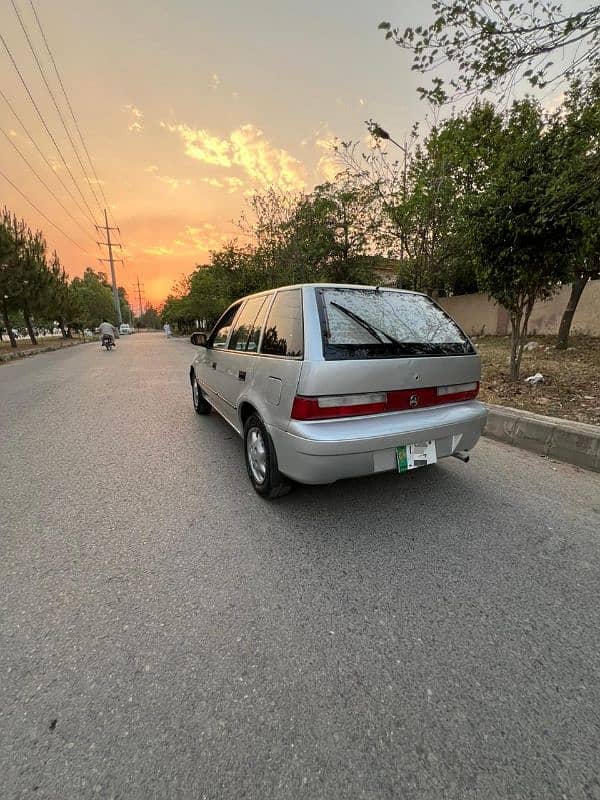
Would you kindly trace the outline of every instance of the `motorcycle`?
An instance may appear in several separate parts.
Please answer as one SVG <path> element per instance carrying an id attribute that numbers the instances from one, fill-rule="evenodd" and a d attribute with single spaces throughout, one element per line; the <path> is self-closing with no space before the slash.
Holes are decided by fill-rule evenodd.
<path id="1" fill-rule="evenodd" d="M 102 341 L 101 346 L 106 348 L 107 351 L 110 351 L 114 346 L 114 341 L 111 336 L 107 335 L 109 334 L 104 334 L 102 337 Z"/>

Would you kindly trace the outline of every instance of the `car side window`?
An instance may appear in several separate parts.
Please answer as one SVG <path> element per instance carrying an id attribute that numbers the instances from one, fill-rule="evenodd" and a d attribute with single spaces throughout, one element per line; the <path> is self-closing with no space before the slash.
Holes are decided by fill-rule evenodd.
<path id="1" fill-rule="evenodd" d="M 252 329 L 248 338 L 247 348 L 248 352 L 257 352 L 261 333 L 264 326 L 267 311 L 270 305 L 272 295 L 269 295 L 264 298 L 264 302 L 254 322 Z"/>
<path id="2" fill-rule="evenodd" d="M 265 303 L 265 296 L 250 298 L 246 303 L 235 321 L 235 325 L 229 341 L 228 349 L 233 350 L 247 352 L 256 352 L 257 348 L 258 338 L 255 338 L 255 329 Z M 258 328 L 258 335 L 260 335 L 260 328 Z"/>
<path id="3" fill-rule="evenodd" d="M 271 308 L 265 327 L 261 351 L 264 354 L 271 355 L 286 356 L 290 358 L 295 358 L 303 356 L 303 326 L 301 289 L 292 289 L 278 292 Z"/>
<path id="4" fill-rule="evenodd" d="M 210 335 L 207 346 L 217 349 L 224 349 L 226 345 L 233 322 L 240 307 L 239 303 L 228 310 L 217 323 Z"/>

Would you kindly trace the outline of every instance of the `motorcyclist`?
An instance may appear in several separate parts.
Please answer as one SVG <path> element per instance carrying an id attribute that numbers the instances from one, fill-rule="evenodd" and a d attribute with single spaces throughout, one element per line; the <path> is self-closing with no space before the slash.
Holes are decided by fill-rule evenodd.
<path id="1" fill-rule="evenodd" d="M 102 322 L 99 326 L 99 330 L 100 340 L 102 342 L 104 336 L 108 336 L 111 338 L 113 346 L 115 346 L 116 330 L 114 326 L 105 319 L 104 318 Z"/>

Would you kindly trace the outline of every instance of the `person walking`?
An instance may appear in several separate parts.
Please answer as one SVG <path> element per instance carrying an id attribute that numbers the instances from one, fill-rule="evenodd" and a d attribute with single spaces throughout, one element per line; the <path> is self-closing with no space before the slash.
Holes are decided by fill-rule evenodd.
<path id="1" fill-rule="evenodd" d="M 167 338 L 171 336 L 171 328 L 169 323 L 167 321 L 163 327 L 163 329 Z"/>

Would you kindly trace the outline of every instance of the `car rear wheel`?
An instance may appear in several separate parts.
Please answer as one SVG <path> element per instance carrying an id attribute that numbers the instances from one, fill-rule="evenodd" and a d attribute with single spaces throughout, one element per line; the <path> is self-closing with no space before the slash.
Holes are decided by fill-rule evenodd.
<path id="1" fill-rule="evenodd" d="M 194 408 L 197 414 L 205 415 L 210 413 L 211 406 L 205 398 L 194 374 L 192 376 L 192 391 Z"/>
<path id="2" fill-rule="evenodd" d="M 272 441 L 261 419 L 256 415 L 251 415 L 245 423 L 244 430 L 245 457 L 248 474 L 253 487 L 258 494 L 268 499 L 273 499 L 288 493 L 291 488 L 291 484 L 278 470 L 276 455 Z"/>

